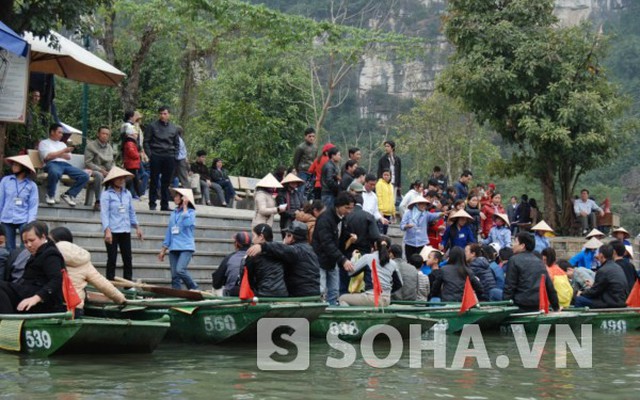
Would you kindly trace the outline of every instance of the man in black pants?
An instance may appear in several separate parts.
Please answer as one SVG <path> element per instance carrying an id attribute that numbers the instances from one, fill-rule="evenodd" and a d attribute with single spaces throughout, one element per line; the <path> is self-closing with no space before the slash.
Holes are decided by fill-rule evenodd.
<path id="1" fill-rule="evenodd" d="M 148 125 L 145 135 L 143 145 L 145 153 L 150 157 L 151 174 L 150 179 L 149 206 L 150 210 L 155 210 L 158 194 L 158 176 L 161 175 L 161 182 L 160 187 L 161 198 L 160 209 L 164 211 L 169 211 L 169 187 L 176 163 L 175 159 L 179 149 L 179 136 L 177 127 L 169 121 L 170 117 L 170 112 L 167 106 L 163 106 L 158 109 L 159 115 L 159 119 Z"/>

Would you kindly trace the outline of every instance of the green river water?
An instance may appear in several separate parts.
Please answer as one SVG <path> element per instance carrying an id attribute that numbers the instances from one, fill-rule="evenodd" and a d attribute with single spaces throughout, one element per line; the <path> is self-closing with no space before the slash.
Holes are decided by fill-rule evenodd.
<path id="1" fill-rule="evenodd" d="M 328 368 L 326 364 L 328 357 L 342 358 L 341 352 L 320 341 L 311 342 L 309 368 L 304 371 L 263 371 L 257 367 L 255 346 L 245 345 L 210 346 L 164 343 L 151 355 L 58 356 L 47 359 L 32 358 L 0 353 L 0 398 L 17 399 L 53 398 L 58 399 L 301 399 L 386 399 L 394 398 L 515 399 L 571 398 L 590 399 L 640 399 L 640 331 L 623 334 L 593 333 L 592 368 L 579 368 L 574 358 L 569 355 L 567 368 L 556 368 L 553 334 L 549 337 L 538 368 L 523 368 L 514 338 L 501 334 L 484 335 L 484 341 L 492 367 L 485 369 L 469 358 L 463 369 L 433 368 L 433 352 L 422 352 L 422 368 L 410 368 L 408 343 L 401 350 L 400 361 L 394 366 L 382 369 L 369 366 L 362 358 L 359 349 L 356 359 L 350 367 L 342 369 Z M 447 336 L 447 368 L 451 364 L 460 336 Z M 383 341 L 375 343 L 375 353 L 382 358 L 389 352 L 389 343 Z M 496 368 L 497 356 L 508 356 L 512 363 L 506 368 Z"/>

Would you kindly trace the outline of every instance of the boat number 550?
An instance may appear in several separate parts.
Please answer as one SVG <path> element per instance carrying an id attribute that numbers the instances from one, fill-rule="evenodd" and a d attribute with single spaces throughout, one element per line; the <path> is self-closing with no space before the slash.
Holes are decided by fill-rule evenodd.
<path id="1" fill-rule="evenodd" d="M 204 323 L 206 332 L 232 331 L 236 330 L 236 323 L 234 319 L 231 315 L 227 315 L 223 316 L 210 316 L 204 317 Z"/>
<path id="2" fill-rule="evenodd" d="M 25 338 L 27 347 L 32 348 L 44 348 L 49 349 L 52 344 L 51 336 L 47 331 L 43 330 L 25 330 Z"/>

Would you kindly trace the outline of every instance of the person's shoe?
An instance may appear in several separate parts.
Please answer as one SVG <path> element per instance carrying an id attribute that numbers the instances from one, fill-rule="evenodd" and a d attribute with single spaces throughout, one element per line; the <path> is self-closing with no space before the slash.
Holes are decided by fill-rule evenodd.
<path id="1" fill-rule="evenodd" d="M 161 206 L 160 211 L 166 211 L 171 212 L 172 210 L 172 209 L 168 207 L 164 208 L 162 208 Z"/>
<path id="2" fill-rule="evenodd" d="M 243 200 L 243 198 L 238 195 L 236 195 L 234 199 L 238 202 Z"/>
<path id="3" fill-rule="evenodd" d="M 47 195 L 45 195 L 45 201 L 47 205 L 55 205 L 55 201 L 54 197 L 51 197 Z"/>
<path id="4" fill-rule="evenodd" d="M 100 203 L 99 202 L 95 202 L 93 208 L 94 211 L 100 211 L 101 209 Z"/>
<path id="5" fill-rule="evenodd" d="M 224 201 L 221 205 L 221 207 L 226 207 L 229 205 L 225 202 Z"/>
<path id="6" fill-rule="evenodd" d="M 65 201 L 69 206 L 75 207 L 78 204 L 75 202 L 75 198 L 66 193 L 65 193 L 60 196 L 61 200 Z"/>
<path id="7" fill-rule="evenodd" d="M 212 206 L 212 205 L 211 201 L 207 201 L 206 204 L 208 206 Z"/>

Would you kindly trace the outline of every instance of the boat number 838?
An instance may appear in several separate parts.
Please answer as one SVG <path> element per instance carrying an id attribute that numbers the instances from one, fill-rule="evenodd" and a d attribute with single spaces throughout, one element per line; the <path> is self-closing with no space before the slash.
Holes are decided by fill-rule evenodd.
<path id="1" fill-rule="evenodd" d="M 25 330 L 25 339 L 27 347 L 32 348 L 42 348 L 49 349 L 52 344 L 51 336 L 47 331 L 43 330 Z"/>
<path id="2" fill-rule="evenodd" d="M 231 315 L 225 315 L 223 316 L 207 316 L 203 319 L 206 333 L 207 332 L 236 331 L 236 323 L 234 319 Z"/>

